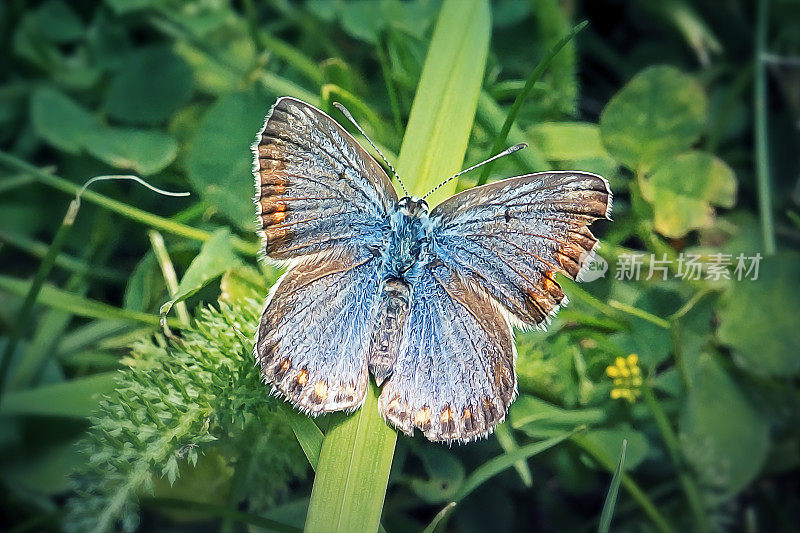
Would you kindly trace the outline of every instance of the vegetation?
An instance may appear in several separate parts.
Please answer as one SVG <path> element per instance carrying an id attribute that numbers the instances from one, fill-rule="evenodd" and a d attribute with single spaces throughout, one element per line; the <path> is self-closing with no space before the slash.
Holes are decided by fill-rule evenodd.
<path id="1" fill-rule="evenodd" d="M 675 0 L 653 3 L 463 0 L 291 1 L 47 0 L 0 4 L 0 299 L 0 525 L 5 530 L 253 530 L 517 531 L 651 531 L 792 530 L 800 520 L 797 509 L 800 462 L 800 344 L 796 310 L 800 294 L 800 201 L 797 177 L 799 11 L 791 0 L 713 4 Z M 252 361 L 252 339 L 265 296 L 281 272 L 258 260 L 249 147 L 269 107 L 281 94 L 299 97 L 336 115 L 332 102 L 343 102 L 416 192 L 428 190 L 455 171 L 521 141 L 531 146 L 442 188 L 433 201 L 487 180 L 548 169 L 578 169 L 606 175 L 614 192 L 614 222 L 595 225 L 602 255 L 583 284 L 560 280 L 571 301 L 546 331 L 517 333 L 519 396 L 494 436 L 476 443 L 448 448 L 386 428 L 374 407 L 374 387 L 363 411 L 309 419 L 269 394 Z M 188 197 L 164 196 L 131 179 L 103 179 L 81 189 L 91 177 L 136 175 L 164 192 L 191 191 Z"/>

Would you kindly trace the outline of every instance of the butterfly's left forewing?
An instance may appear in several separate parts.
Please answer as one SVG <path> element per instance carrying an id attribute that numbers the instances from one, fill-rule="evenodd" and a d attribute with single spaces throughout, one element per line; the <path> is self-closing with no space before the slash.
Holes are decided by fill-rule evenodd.
<path id="1" fill-rule="evenodd" d="M 588 227 L 595 220 L 609 217 L 612 198 L 611 191 L 605 179 L 595 174 L 579 172 L 545 172 L 511 178 L 463 191 L 435 207 L 431 213 L 434 226 L 433 253 L 455 270 L 461 277 L 483 288 L 522 326 L 544 325 L 564 301 L 565 297 L 555 278 L 558 273 L 579 280 L 598 243 Z"/>
<path id="2" fill-rule="evenodd" d="M 272 259 L 287 260 L 309 255 L 330 253 L 352 244 L 367 245 L 379 239 L 382 226 L 397 197 L 389 178 L 377 163 L 343 128 L 324 112 L 297 99 L 285 97 L 278 100 L 268 116 L 255 145 L 256 208 L 265 243 L 265 254 Z"/>

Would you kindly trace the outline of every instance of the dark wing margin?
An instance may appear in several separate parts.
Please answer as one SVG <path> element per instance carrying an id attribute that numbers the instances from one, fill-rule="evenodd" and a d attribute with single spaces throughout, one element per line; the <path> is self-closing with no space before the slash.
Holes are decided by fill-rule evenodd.
<path id="1" fill-rule="evenodd" d="M 597 241 L 587 226 L 597 219 L 609 219 L 612 205 L 612 194 L 607 180 L 592 173 L 565 171 L 539 173 L 511 178 L 463 191 L 435 207 L 430 214 L 434 224 L 434 253 L 464 279 L 483 288 L 524 326 L 544 325 L 567 299 L 556 280 L 557 272 L 579 281 L 595 252 Z"/>
<path id="2" fill-rule="evenodd" d="M 391 182 L 381 167 L 349 133 L 324 112 L 302 101 L 284 96 L 273 106 L 253 146 L 256 210 L 267 258 L 282 260 L 333 251 L 338 247 L 354 243 L 370 243 L 397 197 Z"/>

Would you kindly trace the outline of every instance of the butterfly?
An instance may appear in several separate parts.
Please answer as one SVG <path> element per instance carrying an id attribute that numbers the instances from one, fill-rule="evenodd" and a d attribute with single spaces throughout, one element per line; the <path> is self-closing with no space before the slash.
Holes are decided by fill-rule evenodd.
<path id="1" fill-rule="evenodd" d="M 596 219 L 609 218 L 612 194 L 606 179 L 586 172 L 544 172 L 510 178 L 465 190 L 430 209 L 425 199 L 407 195 L 399 198 L 386 172 L 348 132 L 325 112 L 297 99 L 282 96 L 271 109 L 253 147 L 257 215 L 266 258 L 288 267 L 270 291 L 256 335 L 254 354 L 265 382 L 280 396 L 308 415 L 355 410 L 364 402 L 371 374 L 381 389 L 378 407 L 384 419 L 410 436 L 418 427 L 430 441 L 469 441 L 489 435 L 504 418 L 517 393 L 516 356 L 513 327 L 543 327 L 567 300 L 555 277 L 559 273 L 578 280 L 598 242 L 587 227 Z"/>

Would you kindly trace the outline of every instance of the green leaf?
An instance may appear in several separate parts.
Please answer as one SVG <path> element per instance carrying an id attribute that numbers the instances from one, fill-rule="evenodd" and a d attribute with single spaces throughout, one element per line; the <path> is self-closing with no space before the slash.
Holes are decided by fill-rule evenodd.
<path id="1" fill-rule="evenodd" d="M 258 95 L 254 90 L 225 95 L 212 105 L 201 121 L 188 155 L 188 176 L 193 186 L 208 204 L 214 206 L 233 223 L 243 229 L 254 230 L 255 210 L 252 200 L 253 195 L 252 158 L 250 147 L 273 101 Z"/>
<path id="2" fill-rule="evenodd" d="M 601 452 L 605 457 L 612 458 L 618 456 L 620 447 L 624 441 L 627 441 L 627 447 L 624 471 L 632 471 L 645 459 L 649 451 L 649 443 L 644 433 L 632 428 L 626 423 L 609 429 L 595 429 L 586 434 L 585 439 L 592 444 L 593 449 Z"/>
<path id="3" fill-rule="evenodd" d="M 212 234 L 211 238 L 204 243 L 199 253 L 192 261 L 184 274 L 172 299 L 163 305 L 159 311 L 162 316 L 168 314 L 174 304 L 184 300 L 197 292 L 212 280 L 220 276 L 229 269 L 242 265 L 241 259 L 236 254 L 232 245 L 230 230 L 226 228 L 220 228 Z"/>
<path id="4" fill-rule="evenodd" d="M 172 53 L 168 47 L 159 46 L 140 49 L 131 55 L 127 62 L 113 79 L 107 97 L 106 104 L 109 114 L 114 118 L 134 124 L 154 124 L 162 121 L 173 115 L 191 96 L 192 86 L 192 71 L 185 61 Z"/>
<path id="5" fill-rule="evenodd" d="M 679 296 L 668 287 L 653 286 L 646 289 L 637 294 L 629 309 L 642 312 L 639 316 L 631 314 L 628 330 L 612 334 L 611 339 L 627 354 L 634 353 L 638 355 L 642 364 L 653 371 L 657 366 L 668 358 L 670 353 L 670 335 L 668 330 L 640 316 L 645 313 L 658 317 L 665 317 L 676 311 L 680 304 Z M 643 276 L 647 269 L 643 268 Z"/>
<path id="6" fill-rule="evenodd" d="M 429 503 L 439 503 L 453 499 L 463 483 L 465 476 L 464 467 L 460 461 L 446 450 L 438 445 L 421 445 L 416 450 L 422 461 L 428 475 L 428 479 L 411 478 L 411 488 L 420 498 Z"/>
<path id="7" fill-rule="evenodd" d="M 163 292 L 165 288 L 163 276 L 160 270 L 155 256 L 152 252 L 148 252 L 139 262 L 133 270 L 128 280 L 123 299 L 123 308 L 138 311 L 145 311 L 151 308 L 155 297 Z"/>
<path id="8" fill-rule="evenodd" d="M 723 295 L 719 312 L 719 323 L 718 336 L 721 342 L 734 350 L 734 359 L 739 366 L 755 374 L 791 377 L 800 369 L 800 336 L 797 331 L 797 303 L 800 299 L 800 258 L 795 252 L 767 258 L 760 262 L 757 281 L 746 277 L 738 282 L 735 273 L 731 288 Z M 734 255 L 732 271 L 734 271 L 738 261 Z"/>
<path id="9" fill-rule="evenodd" d="M 56 43 L 69 43 L 80 39 L 85 36 L 86 30 L 83 23 L 76 13 L 70 7 L 70 6 L 61 0 L 52 0 L 45 3 L 38 8 L 36 12 L 36 19 L 39 27 L 45 30 L 44 34 L 49 41 Z"/>
<path id="10" fill-rule="evenodd" d="M 118 15 L 124 15 L 132 12 L 144 10 L 155 6 L 159 4 L 159 0 L 106 0 L 106 3 L 110 5 L 113 11 Z"/>
<path id="11" fill-rule="evenodd" d="M 603 144 L 599 126 L 590 123 L 578 122 L 545 122 L 534 125 L 526 131 L 533 144 L 542 154 L 546 159 L 554 161 L 570 161 L 597 158 L 611 158 Z"/>
<path id="12" fill-rule="evenodd" d="M 707 120 L 707 99 L 701 87 L 693 78 L 670 66 L 655 66 L 646 69 L 637 75 L 611 99 L 601 114 L 600 125 L 603 140 L 609 152 L 621 163 L 634 170 L 646 170 L 661 161 L 683 151 L 697 141 Z"/>
<path id="13" fill-rule="evenodd" d="M 58 90 L 48 87 L 43 87 L 36 90 L 31 97 L 31 119 L 34 130 L 39 137 L 58 149 L 74 154 L 80 153 L 85 143 L 86 138 L 99 129 L 99 125 L 91 113 Z"/>
<path id="14" fill-rule="evenodd" d="M 178 149 L 177 141 L 170 135 L 161 131 L 114 128 L 105 128 L 92 131 L 85 138 L 85 147 L 88 152 L 98 159 L 116 168 L 132 170 L 137 173 L 145 176 L 154 174 L 162 170 L 175 159 Z"/>
<path id="15" fill-rule="evenodd" d="M 19 391 L 6 393 L 0 406 L 0 413 L 4 415 L 31 415 L 76 418 L 87 418 L 94 412 L 101 397 L 114 390 L 116 382 L 117 372 L 110 372 L 74 379 L 67 382 Z"/>
<path id="16" fill-rule="evenodd" d="M 372 0 L 352 0 L 343 6 L 341 14 L 341 23 L 343 28 L 347 33 L 356 38 L 372 44 L 377 42 L 380 31 L 385 25 L 380 2 Z"/>
<path id="17" fill-rule="evenodd" d="M 738 386 L 723 368 L 715 356 L 703 354 L 696 363 L 690 378 L 690 385 L 679 423 L 683 452 L 695 469 L 700 484 L 725 497 L 733 496 L 745 487 L 757 476 L 765 461 L 769 446 L 769 429 L 767 420 L 750 404 Z"/>
<path id="18" fill-rule="evenodd" d="M 656 168 L 651 176 L 642 182 L 642 193 L 645 199 L 653 205 L 655 229 L 667 237 L 678 238 L 683 236 L 692 229 L 708 228 L 714 225 L 714 210 L 712 206 L 732 207 L 735 202 L 737 184 L 733 171 L 722 160 L 708 153 L 692 151 L 680 155 Z"/>

